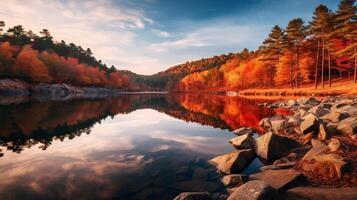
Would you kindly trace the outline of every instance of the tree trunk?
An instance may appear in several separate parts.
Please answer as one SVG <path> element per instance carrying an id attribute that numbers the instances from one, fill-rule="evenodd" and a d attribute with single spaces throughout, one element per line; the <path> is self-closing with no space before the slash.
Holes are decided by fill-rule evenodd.
<path id="1" fill-rule="evenodd" d="M 329 87 L 333 86 L 332 85 L 331 76 L 331 51 L 329 47 L 328 50 L 328 64 L 329 74 L 328 72 L 329 80 Z"/>
<path id="2" fill-rule="evenodd" d="M 325 51 L 324 47 L 325 49 L 324 41 L 324 37 L 322 40 L 322 55 L 321 70 L 322 70 L 321 75 L 322 88 L 324 88 L 324 57 Z"/>
<path id="3" fill-rule="evenodd" d="M 272 87 L 273 85 L 273 65 L 270 65 L 270 83 Z"/>
<path id="4" fill-rule="evenodd" d="M 317 89 L 317 84 L 318 84 L 317 80 L 319 79 L 317 77 L 318 73 L 318 62 L 319 58 L 318 60 L 319 56 L 319 52 L 320 44 L 320 40 L 318 40 L 317 50 L 316 59 L 315 75 L 315 89 Z"/>
<path id="5" fill-rule="evenodd" d="M 357 67 L 356 54 L 356 46 L 355 49 L 355 57 L 354 55 L 355 59 L 355 83 L 357 83 Z"/>
<path id="6" fill-rule="evenodd" d="M 293 76 L 293 59 L 291 54 L 290 57 L 290 76 L 291 88 L 293 91 L 294 87 L 294 82 L 293 79 L 294 81 Z"/>
<path id="7" fill-rule="evenodd" d="M 297 47 L 296 52 L 296 71 L 298 72 L 299 70 L 299 48 L 297 45 L 296 49 Z M 299 85 L 298 78 L 300 77 L 296 76 L 298 77 L 295 77 L 296 81 L 296 88 L 298 88 L 298 83 Z M 295 74 L 299 75 L 299 73 L 297 73 Z"/>

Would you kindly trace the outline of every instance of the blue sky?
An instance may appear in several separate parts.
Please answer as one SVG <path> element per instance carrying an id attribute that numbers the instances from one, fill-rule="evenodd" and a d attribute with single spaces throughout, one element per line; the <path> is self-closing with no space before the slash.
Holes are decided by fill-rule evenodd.
<path id="1" fill-rule="evenodd" d="M 285 28 L 288 21 L 299 16 L 306 21 L 310 20 L 315 7 L 320 4 L 324 4 L 334 11 L 337 7 L 339 0 L 94 0 L 54 0 L 50 1 L 42 0 L 23 1 L 19 0 L 2 0 L 2 8 L 0 12 L 0 19 L 6 21 L 8 26 L 22 24 L 27 28 L 37 32 L 43 28 L 49 29 L 58 42 L 63 39 L 68 42 L 73 42 L 86 48 L 90 47 L 97 57 L 109 66 L 113 64 L 119 69 L 128 69 L 139 74 L 152 74 L 165 69 L 171 66 L 193 60 L 231 52 L 236 52 L 246 47 L 252 50 L 259 46 L 275 24 Z"/>

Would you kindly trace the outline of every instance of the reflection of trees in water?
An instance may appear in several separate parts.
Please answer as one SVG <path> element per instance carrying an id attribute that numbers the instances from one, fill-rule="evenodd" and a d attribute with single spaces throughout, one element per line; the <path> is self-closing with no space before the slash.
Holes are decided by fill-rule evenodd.
<path id="1" fill-rule="evenodd" d="M 80 99 L 68 101 L 29 102 L 18 105 L 0 106 L 0 145 L 10 150 L 18 153 L 37 144 L 41 144 L 40 148 L 44 150 L 51 145 L 54 140 L 58 140 L 62 141 L 66 138 L 72 139 L 84 133 L 89 133 L 93 125 L 109 116 L 113 117 L 118 114 L 126 114 L 138 109 L 150 108 L 187 122 L 196 122 L 201 124 L 223 129 L 232 129 L 242 126 L 249 126 L 253 128 L 257 128 L 257 124 L 262 117 L 269 116 L 269 110 L 256 106 L 257 101 L 246 100 L 236 97 L 230 97 L 218 95 L 202 94 L 177 94 L 171 95 L 149 94 L 143 95 L 125 95 L 114 98 L 104 99 Z"/>

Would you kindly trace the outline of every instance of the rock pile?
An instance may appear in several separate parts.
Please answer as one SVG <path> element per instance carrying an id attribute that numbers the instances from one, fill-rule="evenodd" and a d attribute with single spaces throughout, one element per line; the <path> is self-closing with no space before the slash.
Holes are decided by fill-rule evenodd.
<path id="1" fill-rule="evenodd" d="M 258 125 L 267 132 L 254 140 L 252 136 L 255 130 L 245 127 L 232 131 L 237 136 L 229 141 L 236 150 L 230 153 L 218 156 L 208 162 L 216 167 L 218 171 L 225 175 L 221 180 L 227 188 L 228 196 L 222 195 L 218 198 L 231 200 L 284 199 L 306 199 L 319 199 L 323 197 L 334 199 L 357 199 L 357 183 L 352 180 L 357 180 L 355 168 L 349 169 L 351 163 L 357 164 L 356 157 L 357 143 L 356 139 L 357 131 L 357 97 L 332 97 L 326 98 L 321 101 L 312 98 L 302 97 L 301 99 L 261 104 L 270 108 L 288 109 L 292 115 L 278 115 L 262 119 Z M 322 185 L 324 180 L 341 180 L 345 173 L 351 173 L 352 179 L 346 193 L 340 193 L 338 189 L 332 188 L 336 192 L 331 196 L 331 190 L 327 190 L 321 187 L 311 187 L 311 177 L 318 178 Z M 240 173 L 257 157 L 267 164 L 262 167 L 260 172 L 248 175 Z M 197 199 L 218 199 L 217 195 L 205 193 L 195 194 L 184 193 L 175 198 L 180 200 Z M 311 191 L 311 194 L 305 194 L 304 191 Z"/>

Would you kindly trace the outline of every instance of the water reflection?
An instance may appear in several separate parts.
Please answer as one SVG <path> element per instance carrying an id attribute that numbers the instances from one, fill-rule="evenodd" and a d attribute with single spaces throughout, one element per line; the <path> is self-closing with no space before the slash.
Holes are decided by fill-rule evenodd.
<path id="1" fill-rule="evenodd" d="M 175 95 L 127 95 L 116 98 L 103 100 L 98 99 L 84 100 L 38 102 L 34 101 L 13 105 L 0 106 L 0 142 L 3 156 L 0 160 L 0 199 L 170 199 L 182 191 L 218 191 L 222 188 L 217 180 L 218 176 L 215 170 L 207 164 L 206 160 L 216 155 L 231 151 L 232 147 L 226 143 L 233 135 L 223 129 L 233 129 L 242 125 L 256 128 L 260 118 L 270 115 L 270 110 L 256 106 L 256 101 L 216 95 L 184 94 Z"/>

